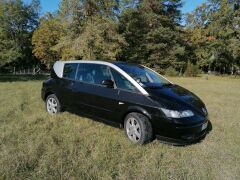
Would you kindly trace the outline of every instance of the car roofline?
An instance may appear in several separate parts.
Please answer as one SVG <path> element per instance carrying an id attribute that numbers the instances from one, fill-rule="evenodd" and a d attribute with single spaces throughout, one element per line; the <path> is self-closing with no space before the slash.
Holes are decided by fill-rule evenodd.
<path id="1" fill-rule="evenodd" d="M 124 71 L 116 65 L 113 63 L 106 61 L 87 60 L 75 60 L 73 61 L 56 61 L 54 64 L 53 68 L 56 74 L 59 78 L 63 78 L 63 74 L 64 64 L 68 63 L 80 63 L 97 64 L 106 65 L 110 67 L 111 67 L 122 75 L 134 85 L 139 91 L 140 92 L 144 95 L 149 95 L 147 91 L 141 86 L 129 75 Z"/>

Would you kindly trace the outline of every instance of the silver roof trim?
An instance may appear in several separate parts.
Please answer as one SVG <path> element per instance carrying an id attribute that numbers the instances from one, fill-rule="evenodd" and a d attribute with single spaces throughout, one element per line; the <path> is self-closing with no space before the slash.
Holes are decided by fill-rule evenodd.
<path id="1" fill-rule="evenodd" d="M 133 84 L 141 93 L 145 95 L 149 95 L 147 91 L 141 86 L 129 75 L 124 71 L 114 64 L 109 62 L 103 61 L 99 61 L 83 60 L 77 60 L 73 61 L 56 61 L 53 67 L 54 70 L 58 77 L 61 78 L 63 77 L 63 72 L 64 64 L 67 63 L 84 63 L 99 64 L 106 65 L 111 67 L 117 71 Z"/>

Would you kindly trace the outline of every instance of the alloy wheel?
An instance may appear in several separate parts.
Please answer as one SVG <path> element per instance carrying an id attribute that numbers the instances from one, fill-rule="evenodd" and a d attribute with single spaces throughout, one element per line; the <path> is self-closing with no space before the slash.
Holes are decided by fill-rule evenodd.
<path id="1" fill-rule="evenodd" d="M 51 114 L 56 114 L 58 110 L 57 109 L 58 104 L 56 100 L 57 99 L 55 99 L 51 97 L 51 99 L 50 97 L 47 101 L 47 111 Z"/>
<path id="2" fill-rule="evenodd" d="M 131 141 L 136 142 L 138 142 L 140 140 L 141 136 L 140 124 L 138 122 L 135 118 L 132 117 L 128 119 L 126 123 L 126 129 L 127 135 Z"/>

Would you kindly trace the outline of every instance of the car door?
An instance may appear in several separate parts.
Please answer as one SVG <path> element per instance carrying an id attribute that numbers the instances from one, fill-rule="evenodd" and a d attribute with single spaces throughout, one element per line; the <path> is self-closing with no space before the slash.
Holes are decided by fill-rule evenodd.
<path id="1" fill-rule="evenodd" d="M 111 80 L 110 69 L 106 65 L 89 63 L 80 63 L 78 69 L 75 83 L 72 88 L 74 96 L 75 106 L 78 111 L 98 117 L 104 119 L 109 119 L 113 116 L 114 112 L 114 108 L 111 108 L 118 104 L 117 98 L 118 94 L 118 90 L 111 88 L 104 87 L 102 84 L 102 80 Z"/>
<path id="2" fill-rule="evenodd" d="M 131 82 L 115 69 L 108 67 L 110 71 L 110 75 L 112 80 L 113 80 L 115 85 L 114 88 L 111 88 L 101 87 L 103 91 L 99 90 L 98 88 L 98 92 L 101 96 L 95 98 L 97 101 L 94 102 L 96 107 L 103 108 L 104 108 L 104 114 L 106 118 L 109 118 L 114 121 L 118 123 L 122 123 L 123 117 L 124 114 L 128 111 L 129 107 L 132 107 L 138 105 L 142 105 L 142 102 L 146 102 L 145 99 L 146 97 L 141 93 L 139 91 Z"/>
<path id="3" fill-rule="evenodd" d="M 59 79 L 58 83 L 58 87 L 57 92 L 58 90 L 58 96 L 63 104 L 67 107 L 72 107 L 74 102 L 74 99 L 73 94 L 74 96 L 72 89 L 75 82 L 76 75 L 78 64 L 79 63 L 67 63 L 64 65 L 63 74 L 63 78 Z"/>
<path id="4" fill-rule="evenodd" d="M 122 116 L 124 112 L 125 112 L 129 105 L 128 100 L 132 103 L 138 99 L 140 99 L 142 95 L 138 91 L 125 77 L 115 70 L 105 65 L 99 64 L 84 63 L 84 64 L 81 63 L 78 68 L 77 81 L 74 85 L 74 89 L 75 95 L 74 99 L 76 100 L 78 109 L 85 113 L 90 114 L 103 119 L 111 120 L 118 123 L 122 120 Z M 111 79 L 116 83 L 114 88 L 105 87 L 101 84 L 103 80 L 107 80 Z"/>
<path id="5" fill-rule="evenodd" d="M 138 106 L 136 105 L 141 105 L 144 100 L 146 97 L 141 93 L 139 91 L 131 82 L 120 73 L 114 69 L 112 67 L 111 69 L 111 73 L 114 80 L 115 86 L 116 91 L 117 89 L 118 95 L 115 97 L 114 97 L 118 103 L 117 106 L 113 107 L 108 107 L 110 108 L 114 108 L 115 114 L 114 118 L 115 117 L 120 122 L 122 122 L 123 115 L 129 110 L 129 107 Z"/>

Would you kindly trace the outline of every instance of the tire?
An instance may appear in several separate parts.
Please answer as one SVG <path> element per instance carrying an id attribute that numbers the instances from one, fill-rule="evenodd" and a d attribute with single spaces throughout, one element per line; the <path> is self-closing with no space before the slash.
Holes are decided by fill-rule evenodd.
<path id="1" fill-rule="evenodd" d="M 129 113 L 125 118 L 124 123 L 124 128 L 126 136 L 133 142 L 137 144 L 145 144 L 151 141 L 153 136 L 153 133 L 152 126 L 148 118 L 142 114 L 134 112 L 133 113 Z"/>
<path id="2" fill-rule="evenodd" d="M 56 95 L 54 94 L 50 94 L 52 95 L 47 96 L 45 103 L 46 109 L 49 114 L 57 114 L 61 112 L 62 108 L 60 103 Z"/>

